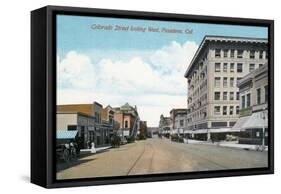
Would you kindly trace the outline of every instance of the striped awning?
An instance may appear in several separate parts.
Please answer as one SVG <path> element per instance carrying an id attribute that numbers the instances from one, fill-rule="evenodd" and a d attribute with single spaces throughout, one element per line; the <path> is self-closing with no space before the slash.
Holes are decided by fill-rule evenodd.
<path id="1" fill-rule="evenodd" d="M 56 138 L 59 139 L 74 139 L 76 136 L 78 132 L 77 130 L 70 131 L 58 130 L 57 129 Z"/>

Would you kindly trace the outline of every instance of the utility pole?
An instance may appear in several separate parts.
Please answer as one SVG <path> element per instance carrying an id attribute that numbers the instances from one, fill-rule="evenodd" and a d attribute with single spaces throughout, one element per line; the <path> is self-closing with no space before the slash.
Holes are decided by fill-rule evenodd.
<path id="1" fill-rule="evenodd" d="M 263 112 L 263 130 L 262 135 L 263 133 L 262 140 L 262 151 L 264 151 L 265 147 L 265 118 L 266 120 L 265 115 L 266 107 L 264 107 L 263 110 L 262 114 Z"/>

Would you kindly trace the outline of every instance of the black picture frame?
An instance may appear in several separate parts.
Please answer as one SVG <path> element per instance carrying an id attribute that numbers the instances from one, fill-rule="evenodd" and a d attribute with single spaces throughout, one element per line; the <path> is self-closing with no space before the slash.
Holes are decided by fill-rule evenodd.
<path id="1" fill-rule="evenodd" d="M 98 185 L 128 183 L 193 179 L 249 175 L 270 174 L 274 173 L 274 20 L 252 19 L 193 15 L 132 11 L 101 9 L 53 6 L 47 6 L 31 12 L 31 182 L 46 188 Z M 94 178 L 66 180 L 56 180 L 55 176 L 56 172 L 55 167 L 55 147 L 56 109 L 56 20 L 55 18 L 56 14 L 110 17 L 136 19 L 171 21 L 180 21 L 215 24 L 226 24 L 268 27 L 268 37 L 269 53 L 268 57 L 269 63 L 269 101 L 268 105 L 269 109 L 269 123 L 268 132 L 269 140 L 268 144 L 270 148 L 268 152 L 268 168 L 262 168 L 212 171 L 174 173 L 170 174 L 161 174 L 114 177 Z"/>

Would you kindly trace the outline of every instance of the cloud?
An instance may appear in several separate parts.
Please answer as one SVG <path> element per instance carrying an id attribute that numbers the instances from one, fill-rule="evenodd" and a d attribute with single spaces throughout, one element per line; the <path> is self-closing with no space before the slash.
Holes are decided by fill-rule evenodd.
<path id="1" fill-rule="evenodd" d="M 167 73 L 172 73 L 179 72 L 181 73 L 183 69 L 187 68 L 187 66 L 190 62 L 195 53 L 196 49 L 197 51 L 198 46 L 195 42 L 189 41 L 188 41 L 183 44 L 181 44 L 173 40 L 170 44 L 156 51 L 150 58 L 152 63 L 160 72 Z"/>
<path id="2" fill-rule="evenodd" d="M 168 114 L 168 112 L 162 112 L 177 107 L 186 107 L 186 80 L 183 75 L 198 46 L 195 42 L 188 41 L 183 44 L 174 41 L 169 44 L 159 49 L 152 52 L 148 55 L 137 55 L 137 51 L 131 56 L 114 58 L 105 56 L 96 61 L 92 59 L 96 56 L 71 51 L 63 58 L 57 57 L 58 81 L 58 104 L 77 103 L 89 103 L 94 101 L 98 101 L 104 105 L 110 104 L 113 106 L 119 106 L 127 102 L 133 105 L 137 105 L 144 119 L 148 120 L 148 123 L 153 126 L 157 126 L 160 114 Z"/>
<path id="3" fill-rule="evenodd" d="M 66 56 L 64 59 L 60 60 L 60 56 L 57 57 L 57 59 L 58 83 L 59 87 L 83 88 L 88 89 L 93 88 L 93 85 L 96 81 L 97 76 L 96 75 L 95 65 L 91 63 L 90 59 L 88 56 L 78 53 L 75 51 L 70 51 Z"/>
<path id="4" fill-rule="evenodd" d="M 125 94 L 123 95 L 131 94 L 140 95 L 144 93 L 157 94 L 167 94 L 174 95 L 183 94 L 184 91 L 178 89 L 177 85 L 186 83 L 184 81 L 183 74 L 172 75 L 166 76 L 162 74 L 156 70 L 152 68 L 152 66 L 139 57 L 136 56 L 127 61 L 119 61 L 113 62 L 112 60 L 108 59 L 103 60 L 98 64 L 99 68 L 99 79 L 100 81 L 98 91 L 110 92 L 116 94 Z"/>

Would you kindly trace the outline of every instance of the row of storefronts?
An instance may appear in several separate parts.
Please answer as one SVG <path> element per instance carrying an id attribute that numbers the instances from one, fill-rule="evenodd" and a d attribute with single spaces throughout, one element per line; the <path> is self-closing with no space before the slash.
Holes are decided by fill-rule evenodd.
<path id="1" fill-rule="evenodd" d="M 136 107 L 131 106 L 127 103 L 120 107 L 114 107 L 114 108 L 109 105 L 104 107 L 99 102 L 95 102 L 91 104 L 77 104 L 57 105 L 57 131 L 61 136 L 63 132 L 67 137 L 68 134 L 73 134 L 73 131 L 77 131 L 77 137 L 75 137 L 76 141 L 79 145 L 80 149 L 84 149 L 91 148 L 94 142 L 95 147 L 108 146 L 111 142 L 111 137 L 114 135 L 118 135 L 123 138 L 128 138 L 132 136 L 136 136 L 141 131 L 139 127 L 143 126 L 144 121 L 140 121 Z"/>
<path id="2" fill-rule="evenodd" d="M 101 104 L 95 102 L 92 104 L 84 104 L 62 105 L 57 105 L 57 131 L 65 131 L 66 134 L 68 130 L 69 131 L 78 131 L 77 136 L 79 146 L 81 149 L 90 148 L 92 143 L 94 142 L 96 147 L 109 145 L 110 141 L 110 133 L 112 133 L 114 125 L 112 117 L 113 117 L 113 113 L 107 107 L 103 108 Z"/>

